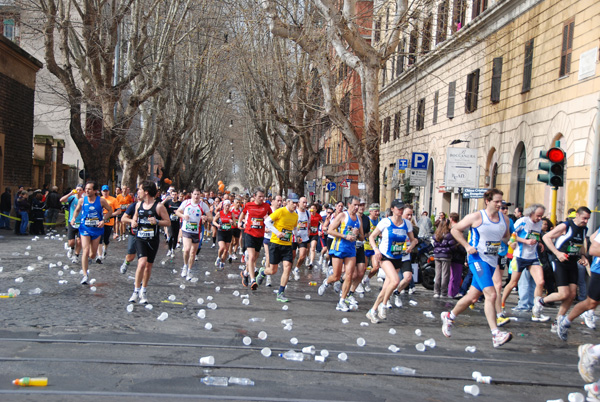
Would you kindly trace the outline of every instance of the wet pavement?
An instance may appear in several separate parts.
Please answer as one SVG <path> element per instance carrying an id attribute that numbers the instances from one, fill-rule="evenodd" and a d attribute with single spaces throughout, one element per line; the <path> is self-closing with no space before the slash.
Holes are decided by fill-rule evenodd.
<path id="1" fill-rule="evenodd" d="M 550 323 L 532 323 L 526 314 L 504 327 L 516 336 L 509 344 L 494 350 L 481 303 L 458 318 L 450 340 L 442 335 L 440 313 L 453 307 L 454 299 L 432 299 L 432 293 L 417 285 L 417 294 L 403 296 L 404 307 L 391 309 L 385 322 L 373 325 L 364 317 L 380 286 L 373 280 L 372 291 L 359 298 L 358 312 L 336 312 L 337 296 L 330 287 L 322 298 L 309 281 L 323 282 L 324 274 L 319 270 L 302 269 L 300 281 L 290 281 L 286 294 L 291 303 L 277 303 L 274 292 L 280 276 L 275 274 L 272 287 L 262 286 L 255 292 L 241 286 L 238 263 L 227 264 L 224 271 L 215 271 L 216 250 L 205 242 L 193 272 L 197 282 L 185 281 L 179 274 L 182 263 L 181 251 L 172 259 L 166 257 L 166 245 L 162 242 L 147 293 L 152 310 L 138 304 L 128 313 L 128 300 L 133 289 L 134 264 L 124 276 L 119 271 L 127 242 L 111 242 L 105 264 L 89 266 L 94 285 L 80 286 L 80 266 L 75 266 L 67 259 L 62 236 L 33 238 L 2 231 L 0 241 L 0 293 L 19 288 L 20 296 L 0 299 L 2 326 L 0 333 L 0 400 L 93 401 L 206 399 L 217 400 L 298 401 L 378 401 L 395 400 L 444 401 L 476 398 L 463 392 L 463 386 L 475 384 L 471 375 L 474 370 L 493 378 L 491 384 L 479 384 L 481 401 L 541 401 L 564 398 L 571 392 L 583 392 L 583 381 L 577 373 L 577 345 L 598 342 L 598 334 L 577 322 L 569 332 L 569 342 L 563 342 L 550 332 Z M 299 350 L 314 344 L 317 356 L 325 348 L 330 355 L 321 363 L 308 353 L 303 361 L 289 361 L 277 356 L 290 349 Z M 250 378 L 256 385 L 208 386 L 200 382 L 205 376 Z M 22 388 L 11 385 L 13 379 L 26 376 L 47 376 L 50 384 L 42 388 Z M 393 366 L 405 366 L 416 370 L 415 375 L 399 376 L 390 371 Z M 436 346 L 419 353 L 414 346 L 433 337 Z M 202 356 L 214 356 L 215 366 L 203 367 L 198 363 Z M 264 358 L 260 350 L 269 347 L 273 355 Z M 517 304 L 515 296 L 510 296 L 507 309 Z M 281 322 L 292 318 L 291 331 Z M 476 353 L 465 352 L 466 346 L 476 346 Z M 554 317 L 556 309 L 551 307 L 544 312 Z M 268 334 L 264 341 L 257 336 L 261 330 Z M 165 321 L 156 320 L 164 312 L 169 314 Z M 338 360 L 339 353 L 346 353 L 347 361 Z M 207 303 L 217 303 L 215 311 L 207 307 Z M 243 337 L 250 337 L 251 345 L 244 345 Z M 388 349 L 393 344 L 399 349 L 395 354 Z M 205 319 L 197 317 L 200 310 L 205 310 Z M 366 341 L 362 347 L 357 344 L 358 337 Z M 433 319 L 422 312 L 431 310 Z"/>

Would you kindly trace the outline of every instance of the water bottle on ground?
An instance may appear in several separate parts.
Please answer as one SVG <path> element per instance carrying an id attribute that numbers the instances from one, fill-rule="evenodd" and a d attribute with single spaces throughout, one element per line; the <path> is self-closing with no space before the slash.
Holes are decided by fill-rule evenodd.
<path id="1" fill-rule="evenodd" d="M 396 366 L 392 368 L 392 372 L 399 375 L 414 375 L 416 372 L 416 370 L 411 368 L 400 366 Z"/>
<path id="2" fill-rule="evenodd" d="M 224 387 L 228 386 L 228 378 L 226 377 L 216 377 L 208 376 L 201 379 L 201 382 L 209 386 L 220 386 Z"/>
<path id="3" fill-rule="evenodd" d="M 304 359 L 304 354 L 300 352 L 295 352 L 294 350 L 290 350 L 282 354 L 279 354 L 279 356 L 285 358 L 283 359 L 294 361 L 303 361 Z"/>
<path id="4" fill-rule="evenodd" d="M 233 384 L 245 386 L 254 386 L 254 381 L 248 378 L 229 377 L 229 381 L 228 379 L 229 384 Z"/>

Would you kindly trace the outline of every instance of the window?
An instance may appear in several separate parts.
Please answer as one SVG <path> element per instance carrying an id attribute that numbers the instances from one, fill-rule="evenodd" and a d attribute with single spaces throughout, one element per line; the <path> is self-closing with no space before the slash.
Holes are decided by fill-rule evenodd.
<path id="1" fill-rule="evenodd" d="M 466 19 L 466 9 L 467 7 L 466 0 L 454 0 L 453 14 L 452 19 L 451 29 L 452 33 L 454 33 L 461 29 L 465 25 Z"/>
<path id="2" fill-rule="evenodd" d="M 433 114 L 432 123 L 433 125 L 437 124 L 438 107 L 439 97 L 439 91 L 436 91 L 434 95 L 434 101 Z"/>
<path id="3" fill-rule="evenodd" d="M 524 196 L 525 191 L 526 173 L 526 156 L 525 147 L 523 146 L 519 155 L 517 170 L 517 188 L 515 201 L 517 206 L 523 206 L 525 197 Z"/>
<path id="4" fill-rule="evenodd" d="M 456 85 L 456 81 L 454 81 L 449 83 L 448 92 L 447 118 L 448 117 L 450 119 L 454 118 L 455 100 Z"/>
<path id="5" fill-rule="evenodd" d="M 533 52 L 534 44 L 534 39 L 532 39 L 525 44 L 525 55 L 523 75 L 522 93 L 529 91 L 531 89 L 532 71 Z"/>
<path id="6" fill-rule="evenodd" d="M 574 17 L 566 22 L 563 27 L 563 33 L 561 53 L 559 78 L 568 75 L 570 72 L 571 56 L 573 43 L 574 27 Z"/>
<path id="7" fill-rule="evenodd" d="M 497 162 L 496 164 L 495 162 L 492 170 L 491 181 L 491 188 L 496 188 L 497 184 L 498 166 Z"/>
<path id="8" fill-rule="evenodd" d="M 440 43 L 446 40 L 447 34 L 448 12 L 448 0 L 442 0 L 438 7 L 437 27 L 436 36 L 436 44 Z"/>
<path id="9" fill-rule="evenodd" d="M 409 66 L 415 64 L 417 60 L 417 50 L 418 34 L 416 29 L 415 29 L 410 33 L 409 49 L 408 64 Z"/>
<path id="10" fill-rule="evenodd" d="M 397 49 L 398 56 L 396 59 L 396 77 L 398 77 L 404 70 L 405 51 L 406 43 L 406 39 L 402 38 L 399 43 Z"/>
<path id="11" fill-rule="evenodd" d="M 383 143 L 386 143 L 390 141 L 390 132 L 391 116 L 390 118 L 389 116 L 384 119 L 383 136 Z"/>
<path id="12" fill-rule="evenodd" d="M 407 109 L 407 113 L 406 128 L 406 135 L 409 135 L 410 131 L 410 126 L 411 110 L 411 106 L 409 105 Z"/>
<path id="13" fill-rule="evenodd" d="M 416 131 L 420 131 L 424 129 L 425 114 L 425 98 L 418 100 L 417 116 L 416 121 Z"/>
<path id="14" fill-rule="evenodd" d="M 8 39 L 12 41 L 15 41 L 15 23 L 14 19 L 4 19 L 3 22 L 3 35 Z"/>
<path id="15" fill-rule="evenodd" d="M 400 111 L 399 111 L 395 114 L 394 118 L 393 135 L 393 139 L 395 140 L 399 138 L 400 136 L 401 113 Z"/>
<path id="16" fill-rule="evenodd" d="M 492 103 L 498 103 L 500 100 L 501 83 L 502 73 L 502 64 L 503 60 L 501 56 L 493 59 L 492 74 L 491 96 L 490 98 Z"/>
<path id="17" fill-rule="evenodd" d="M 429 52 L 430 50 L 431 45 L 432 27 L 432 21 L 433 17 L 431 13 L 424 22 L 423 29 L 422 33 L 423 32 L 421 48 L 422 53 L 425 54 Z"/>
<path id="18" fill-rule="evenodd" d="M 387 68 L 387 61 L 383 66 L 381 70 L 382 72 L 382 87 L 385 86 L 386 82 Z"/>
<path id="19" fill-rule="evenodd" d="M 465 111 L 468 113 L 475 111 L 477 108 L 478 93 L 479 79 L 479 74 L 480 70 L 476 69 L 471 73 L 467 76 L 467 84 L 465 104 Z"/>
<path id="20" fill-rule="evenodd" d="M 374 42 L 379 42 L 380 38 L 381 21 L 379 18 L 375 21 L 374 38 Z"/>
<path id="21" fill-rule="evenodd" d="M 383 121 L 380 121 L 379 123 L 379 127 L 381 135 L 381 143 L 385 143 L 384 136 L 384 132 L 383 128 L 384 126 Z"/>
<path id="22" fill-rule="evenodd" d="M 473 0 L 472 15 L 472 19 L 474 19 L 479 15 L 484 12 L 487 8 L 487 0 Z"/>

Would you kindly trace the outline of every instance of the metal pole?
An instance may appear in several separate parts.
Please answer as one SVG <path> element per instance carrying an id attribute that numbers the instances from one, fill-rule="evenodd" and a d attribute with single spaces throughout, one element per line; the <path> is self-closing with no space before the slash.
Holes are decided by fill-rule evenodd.
<path id="1" fill-rule="evenodd" d="M 598 169 L 600 157 L 600 95 L 597 102 L 597 109 L 594 127 L 594 137 L 591 143 L 593 147 L 592 150 L 592 157 L 590 167 L 589 194 L 588 197 L 588 207 L 592 210 L 596 210 L 598 202 Z M 588 224 L 591 229 L 595 229 L 597 226 L 598 219 L 596 219 L 596 213 L 592 213 Z"/>
<path id="2" fill-rule="evenodd" d="M 551 215 L 550 219 L 554 225 L 556 225 L 557 219 L 556 211 L 557 205 L 557 198 L 558 188 L 553 188 L 551 189 L 552 193 L 551 210 Z"/>

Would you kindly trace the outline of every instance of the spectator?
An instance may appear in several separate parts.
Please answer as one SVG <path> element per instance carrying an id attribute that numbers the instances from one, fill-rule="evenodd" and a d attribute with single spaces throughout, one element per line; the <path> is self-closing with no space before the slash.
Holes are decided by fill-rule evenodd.
<path id="1" fill-rule="evenodd" d="M 439 228 L 442 223 L 443 222 L 447 222 L 447 216 L 445 212 L 440 212 L 435 222 L 435 225 L 436 231 L 438 227 Z"/>
<path id="2" fill-rule="evenodd" d="M 1 195 L 0 200 L 0 214 L 0 229 L 6 229 L 10 230 L 10 222 L 9 217 L 12 205 L 11 196 L 11 191 L 9 187 L 6 187 L 5 192 Z"/>
<path id="3" fill-rule="evenodd" d="M 462 278 L 463 269 L 466 259 L 466 251 L 463 246 L 457 243 L 451 250 L 450 277 L 448 288 L 448 296 L 452 298 L 459 294 Z M 450 230 L 460 219 L 458 213 L 452 212 L 449 216 Z"/>
<path id="4" fill-rule="evenodd" d="M 429 219 L 428 213 L 427 211 L 423 211 L 421 217 L 418 222 L 419 232 L 419 236 L 424 237 L 429 237 L 432 235 L 433 231 L 433 225 L 430 218 Z"/>
<path id="5" fill-rule="evenodd" d="M 434 248 L 435 270 L 434 298 L 444 297 L 448 297 L 448 285 L 450 277 L 450 268 L 452 249 L 457 243 L 456 241 L 450 232 L 450 226 L 444 215 L 437 227 L 434 237 Z"/>
<path id="6" fill-rule="evenodd" d="M 53 186 L 47 196 L 45 202 L 46 207 L 47 211 L 46 212 L 46 222 L 54 224 L 57 220 L 58 216 L 62 206 L 60 202 L 60 196 L 58 193 L 58 186 Z M 49 229 L 55 229 L 52 225 Z"/>
<path id="7" fill-rule="evenodd" d="M 31 217 L 32 223 L 30 229 L 30 233 L 36 235 L 45 235 L 44 225 L 43 227 L 44 219 L 44 207 L 43 196 L 41 192 L 36 192 L 34 196 L 32 201 L 31 212 Z"/>
<path id="8" fill-rule="evenodd" d="M 15 225 L 15 233 L 19 235 L 28 235 L 29 214 L 30 204 L 28 200 L 27 194 L 28 193 L 24 190 L 20 192 L 15 206 L 18 216 L 21 220 L 20 225 Z"/>

